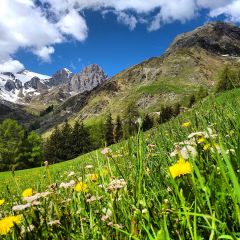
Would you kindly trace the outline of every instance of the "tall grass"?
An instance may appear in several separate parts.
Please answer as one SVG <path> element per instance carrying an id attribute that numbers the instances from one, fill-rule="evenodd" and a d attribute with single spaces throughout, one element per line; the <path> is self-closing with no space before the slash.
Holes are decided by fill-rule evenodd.
<path id="1" fill-rule="evenodd" d="M 9 184 L 8 190 L 3 192 L 0 197 L 7 200 L 0 208 L 1 218 L 14 214 L 22 214 L 21 223 L 13 226 L 7 235 L 0 235 L 1 239 L 114 239 L 118 240 L 127 239 L 165 240 L 172 239 L 211 239 L 240 239 L 240 189 L 239 178 L 240 164 L 239 160 L 240 146 L 240 111 L 239 90 L 234 90 L 215 99 L 211 99 L 196 106 L 195 110 L 184 115 L 145 134 L 140 133 L 126 141 L 112 147 L 112 151 L 103 154 L 97 152 L 81 157 L 81 164 L 66 163 L 55 168 L 47 167 L 38 169 L 38 174 L 22 184 L 18 178 L 18 171 L 12 178 L 16 185 L 5 183 L 3 189 Z M 188 153 L 192 172 L 173 178 L 170 172 L 169 167 L 177 163 L 179 156 L 171 157 L 170 153 L 174 150 L 176 144 L 187 139 L 189 134 L 203 130 L 208 137 L 203 139 L 195 138 L 197 155 Z M 31 187 L 36 192 L 49 192 L 50 194 L 40 198 L 29 207 L 21 211 L 13 211 L 11 207 L 26 203 L 21 194 L 26 187 Z M 61 188 L 59 184 L 70 182 L 72 179 L 76 182 L 70 188 Z M 76 184 L 80 182 L 86 183 L 87 188 L 76 189 Z M 182 123 L 187 121 L 191 123 L 189 127 L 182 127 Z"/>

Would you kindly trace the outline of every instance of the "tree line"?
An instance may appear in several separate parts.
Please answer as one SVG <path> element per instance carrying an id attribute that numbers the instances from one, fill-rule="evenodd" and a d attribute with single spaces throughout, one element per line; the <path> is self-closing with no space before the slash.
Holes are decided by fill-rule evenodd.
<path id="1" fill-rule="evenodd" d="M 30 168 L 35 167 L 41 165 L 44 157 L 43 146 L 42 138 L 35 132 L 31 131 L 31 132 L 27 129 L 18 124 L 15 120 L 9 119 L 5 119 L 0 125 L 0 171 L 6 171 L 14 169 L 19 169 Z"/>

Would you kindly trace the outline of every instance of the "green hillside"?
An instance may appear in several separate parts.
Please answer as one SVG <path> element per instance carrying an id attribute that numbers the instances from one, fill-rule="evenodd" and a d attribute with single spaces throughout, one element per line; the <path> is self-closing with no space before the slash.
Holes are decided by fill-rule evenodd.
<path id="1" fill-rule="evenodd" d="M 39 198 L 40 205 L 28 207 L 24 210 L 15 212 L 24 216 L 21 225 L 26 228 L 32 225 L 38 230 L 23 233 L 23 236 L 32 239 L 38 238 L 47 239 L 58 239 L 64 236 L 70 239 L 204 239 L 240 239 L 240 212 L 239 208 L 240 198 L 239 172 L 240 168 L 238 156 L 239 152 L 240 117 L 239 113 L 240 101 L 240 90 L 236 89 L 217 96 L 211 95 L 187 112 L 165 124 L 111 147 L 112 151 L 105 155 L 97 151 L 84 155 L 73 160 L 47 167 L 11 172 L 0 173 L 1 189 L 0 199 L 4 197 L 5 203 L 1 206 L 1 214 L 6 216 L 12 213 L 12 206 L 27 203 L 22 199 L 21 192 L 27 188 L 33 188 L 34 192 L 50 191 L 49 195 Z M 71 188 L 60 188 L 60 184 L 70 182 L 71 179 L 75 181 Z M 20 230 L 16 228 L 12 235 L 7 235 L 5 239 L 15 239 Z M 55 225 L 50 225 L 46 223 L 56 220 L 60 222 Z M 178 155 L 171 154 L 175 148 Z M 191 139 L 190 134 L 196 137 Z M 93 165 L 91 169 L 88 165 Z"/>

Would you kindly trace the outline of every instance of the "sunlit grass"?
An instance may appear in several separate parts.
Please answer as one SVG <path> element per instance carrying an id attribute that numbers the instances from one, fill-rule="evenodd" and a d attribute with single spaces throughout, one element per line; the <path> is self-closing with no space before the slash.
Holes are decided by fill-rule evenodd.
<path id="1" fill-rule="evenodd" d="M 174 239 L 240 239 L 240 187 L 239 183 L 240 165 L 239 161 L 240 117 L 240 90 L 233 90 L 214 99 L 212 97 L 196 106 L 194 110 L 184 114 L 179 117 L 144 134 L 140 132 L 137 136 L 131 138 L 102 152 L 99 150 L 69 161 L 51 166 L 21 171 L 4 173 L 0 173 L 1 189 L 0 199 L 6 199 L 0 207 L 1 218 L 11 215 L 22 215 L 22 220 L 15 228 L 11 227 L 7 235 L 0 235 L 4 239 L 18 239 L 19 235 L 23 239 L 143 239 L 161 240 Z M 22 192 L 27 188 L 31 188 L 36 199 L 35 203 L 28 198 L 23 199 Z M 13 205 L 16 209 L 25 208 L 24 210 L 12 211 Z"/>

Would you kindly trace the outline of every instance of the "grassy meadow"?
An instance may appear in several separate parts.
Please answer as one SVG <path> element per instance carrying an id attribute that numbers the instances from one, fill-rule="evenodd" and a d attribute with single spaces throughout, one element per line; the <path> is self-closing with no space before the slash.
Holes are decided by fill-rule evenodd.
<path id="1" fill-rule="evenodd" d="M 213 240 L 218 239 L 228 239 L 235 240 L 240 239 L 240 185 L 239 181 L 240 169 L 240 90 L 236 89 L 217 96 L 210 96 L 197 105 L 191 110 L 165 124 L 145 133 L 140 133 L 136 136 L 104 150 L 95 151 L 72 160 L 50 166 L 13 172 L 0 173 L 0 239 L 84 239 L 121 240 L 125 239 L 144 240 L 192 239 L 196 240 L 205 239 Z"/>

